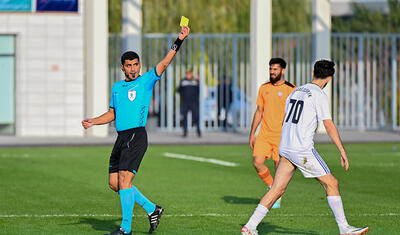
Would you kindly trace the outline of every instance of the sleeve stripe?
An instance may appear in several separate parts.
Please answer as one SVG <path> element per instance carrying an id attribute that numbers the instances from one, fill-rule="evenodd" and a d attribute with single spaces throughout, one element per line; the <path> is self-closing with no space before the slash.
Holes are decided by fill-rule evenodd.
<path id="1" fill-rule="evenodd" d="M 285 81 L 286 82 L 284 83 L 290 87 L 294 88 L 296 86 L 291 83 L 287 81 Z"/>
<path id="2" fill-rule="evenodd" d="M 158 77 L 162 76 L 157 74 L 156 66 L 154 67 L 155 75 Z"/>

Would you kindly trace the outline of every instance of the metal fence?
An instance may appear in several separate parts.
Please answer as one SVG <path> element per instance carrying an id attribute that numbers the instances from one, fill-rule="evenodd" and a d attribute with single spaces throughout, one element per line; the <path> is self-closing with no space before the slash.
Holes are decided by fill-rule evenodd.
<path id="1" fill-rule="evenodd" d="M 332 56 L 337 65 L 337 72 L 333 84 L 332 100 L 333 106 L 333 116 L 338 126 L 344 129 L 366 129 L 370 130 L 385 129 L 399 130 L 400 126 L 399 107 L 400 107 L 399 96 L 399 77 L 400 45 L 400 34 L 333 34 L 331 42 Z"/>
<path id="2" fill-rule="evenodd" d="M 226 34 L 222 35 L 208 34 L 198 35 L 194 34 L 187 40 L 166 71 L 164 77 L 156 86 L 154 92 L 154 98 L 150 108 L 150 114 L 157 117 L 159 128 L 169 130 L 180 129 L 180 98 L 176 90 L 187 68 L 193 68 L 194 74 L 199 77 L 200 85 L 200 124 L 202 129 L 211 130 L 222 128 L 222 124 L 225 120 L 227 129 L 240 129 L 248 127 L 250 122 L 250 101 L 249 96 L 250 88 L 249 69 L 249 39 L 248 35 L 242 34 Z M 145 72 L 150 69 L 164 57 L 169 47 L 175 39 L 177 35 L 163 35 L 152 34 L 144 36 L 142 51 L 146 51 L 143 58 L 143 68 Z M 223 82 L 225 76 L 227 83 L 231 90 L 232 96 L 227 95 L 230 92 L 219 92 L 223 89 L 217 89 Z M 219 103 L 225 103 L 225 105 L 218 106 Z"/>
<path id="3" fill-rule="evenodd" d="M 200 121 L 202 130 L 244 130 L 250 128 L 252 118 L 254 110 L 250 110 L 251 105 L 250 92 L 251 79 L 250 68 L 250 39 L 248 34 L 193 34 L 186 40 L 181 49 L 163 75 L 162 79 L 156 84 L 149 110 L 149 127 L 167 130 L 180 130 L 180 98 L 176 90 L 187 68 L 193 68 L 195 75 L 199 77 L 200 85 Z M 400 129 L 399 108 L 399 60 L 399 41 L 400 35 L 378 34 L 332 34 L 331 46 L 332 58 L 335 62 L 337 72 L 333 80 L 332 91 L 332 108 L 334 120 L 340 129 Z M 272 40 L 272 56 L 285 58 L 288 63 L 285 78 L 298 86 L 305 84 L 311 80 L 312 61 L 312 34 L 289 33 L 285 34 L 274 34 Z M 142 73 L 151 70 L 165 55 L 177 34 L 144 34 L 142 42 Z M 110 85 L 122 78 L 119 62 L 122 42 L 120 35 L 110 35 Z M 222 83 L 225 76 L 232 89 L 232 96 L 221 93 L 217 86 Z M 228 99 L 224 106 L 218 107 L 218 99 Z M 266 65 L 265 79 L 268 80 L 268 69 Z"/>

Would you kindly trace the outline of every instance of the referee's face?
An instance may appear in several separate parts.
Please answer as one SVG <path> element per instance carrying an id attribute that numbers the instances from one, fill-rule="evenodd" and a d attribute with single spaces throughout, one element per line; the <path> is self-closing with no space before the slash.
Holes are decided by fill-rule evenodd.
<path id="1" fill-rule="evenodd" d="M 121 65 L 121 68 L 125 75 L 126 80 L 128 81 L 135 80 L 139 75 L 140 70 L 141 66 L 139 61 L 136 57 L 136 59 L 130 60 L 125 60 L 123 65 Z"/>

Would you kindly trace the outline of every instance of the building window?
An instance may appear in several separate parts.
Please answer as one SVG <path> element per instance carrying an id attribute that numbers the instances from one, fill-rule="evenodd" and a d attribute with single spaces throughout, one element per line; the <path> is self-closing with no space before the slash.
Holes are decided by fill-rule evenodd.
<path id="1" fill-rule="evenodd" d="M 0 35 L 0 110 L 1 108 L 0 117 L 0 134 L 7 134 L 11 135 L 15 134 L 15 35 Z"/>

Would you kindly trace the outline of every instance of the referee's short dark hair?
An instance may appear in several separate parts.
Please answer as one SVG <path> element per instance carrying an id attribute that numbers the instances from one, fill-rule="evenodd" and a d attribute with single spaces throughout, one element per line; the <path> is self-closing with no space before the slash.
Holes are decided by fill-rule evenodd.
<path id="1" fill-rule="evenodd" d="M 314 67 L 314 77 L 317 78 L 324 79 L 330 76 L 333 76 L 335 72 L 335 66 L 334 62 L 324 59 L 322 59 L 315 62 Z"/>
<path id="2" fill-rule="evenodd" d="M 138 54 L 132 51 L 128 51 L 124 53 L 123 54 L 121 57 L 121 65 L 124 65 L 125 60 L 131 60 L 138 59 L 138 61 L 140 61 L 139 56 Z"/>
<path id="3" fill-rule="evenodd" d="M 285 60 L 281 58 L 271 58 L 269 62 L 269 64 L 270 66 L 274 64 L 278 64 L 282 67 L 281 68 L 285 69 L 287 64 Z"/>

